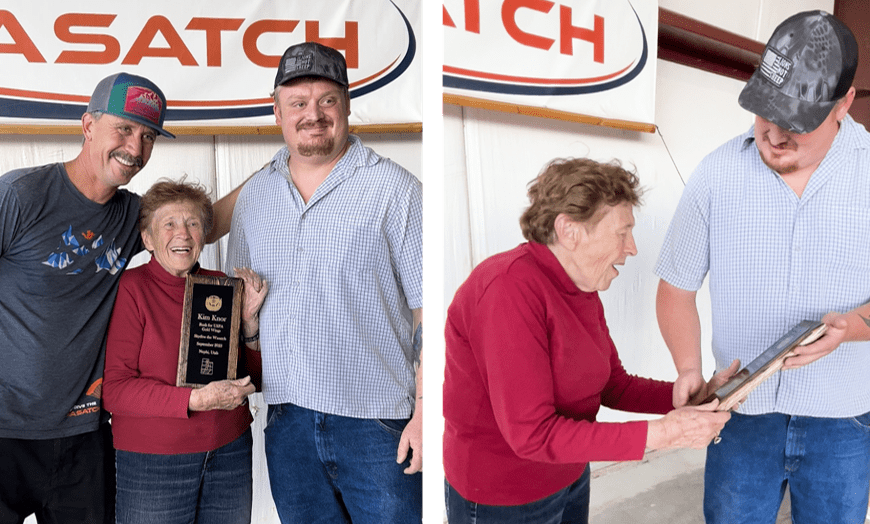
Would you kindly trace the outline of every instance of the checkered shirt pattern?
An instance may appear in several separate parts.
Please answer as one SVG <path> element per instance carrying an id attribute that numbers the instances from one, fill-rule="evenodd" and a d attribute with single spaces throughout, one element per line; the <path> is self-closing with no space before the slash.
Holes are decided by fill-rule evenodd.
<path id="1" fill-rule="evenodd" d="M 269 283 L 269 292 L 260 314 L 264 398 L 268 404 L 290 403 L 325 413 L 358 418 L 410 418 L 415 399 L 414 362 L 411 310 L 422 307 L 422 184 L 402 167 L 363 146 L 358 137 L 351 135 L 349 149 L 306 204 L 293 184 L 288 169 L 289 154 L 286 146 L 244 186 L 236 204 L 229 241 L 226 273 L 231 274 L 233 267 L 249 266 Z"/>
<path id="2" fill-rule="evenodd" d="M 810 179 L 800 199 L 776 173 L 764 165 L 755 146 L 752 129 L 721 146 L 702 161 L 687 184 L 669 229 L 654 272 L 672 285 L 687 290 L 698 290 L 708 272 L 712 305 L 712 350 L 719 370 L 736 358 L 746 365 L 802 319 L 817 320 L 830 311 L 846 312 L 870 300 L 870 133 L 847 116 L 825 158 Z M 850 417 L 870 411 L 870 342 L 845 343 L 831 354 L 803 368 L 779 372 L 753 392 L 738 411 L 746 414 L 779 413 L 819 417 Z"/>

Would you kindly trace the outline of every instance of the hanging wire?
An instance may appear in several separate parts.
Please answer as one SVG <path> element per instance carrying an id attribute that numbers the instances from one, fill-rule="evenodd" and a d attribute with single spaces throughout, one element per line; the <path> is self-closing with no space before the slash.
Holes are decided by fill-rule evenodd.
<path id="1" fill-rule="evenodd" d="M 685 179 L 683 177 L 672 155 L 663 135 L 659 126 L 656 124 L 656 129 L 668 154 L 675 169 L 680 179 L 684 186 L 686 185 Z"/>

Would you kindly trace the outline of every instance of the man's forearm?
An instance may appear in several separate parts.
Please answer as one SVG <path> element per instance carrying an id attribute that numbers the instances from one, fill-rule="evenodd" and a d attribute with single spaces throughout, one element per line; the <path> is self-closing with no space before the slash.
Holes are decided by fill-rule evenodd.
<path id="1" fill-rule="evenodd" d="M 422 308 L 412 309 L 412 347 L 416 356 L 416 374 L 415 378 L 416 390 L 416 402 L 422 401 Z"/>
<path id="2" fill-rule="evenodd" d="M 206 243 L 211 243 L 215 242 L 228 233 L 231 227 L 234 208 L 239 194 L 242 188 L 253 175 L 252 174 L 229 193 L 217 201 L 213 203 L 214 215 L 214 220 L 210 231 L 206 239 Z"/>
<path id="3" fill-rule="evenodd" d="M 688 370 L 701 370 L 701 347 L 700 342 L 701 332 L 699 316 L 695 300 L 697 292 L 682 290 L 660 279 L 656 300 L 656 312 L 661 334 L 672 356 L 678 374 Z"/>

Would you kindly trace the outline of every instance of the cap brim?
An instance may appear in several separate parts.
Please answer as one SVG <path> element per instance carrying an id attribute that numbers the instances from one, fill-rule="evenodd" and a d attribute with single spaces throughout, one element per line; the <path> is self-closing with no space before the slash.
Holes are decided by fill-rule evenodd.
<path id="1" fill-rule="evenodd" d="M 788 96 L 772 86 L 756 70 L 739 95 L 738 102 L 741 107 L 769 121 L 782 128 L 795 133 L 803 134 L 811 132 L 818 128 L 827 117 L 838 101 L 822 102 L 808 102 Z"/>
<path id="2" fill-rule="evenodd" d="M 348 84 L 329 76 L 309 71 L 300 74 L 294 73 L 290 73 L 283 75 L 280 79 L 276 79 L 274 87 L 282 86 L 298 78 L 319 78 L 331 81 L 343 87 L 348 88 Z"/>
<path id="3" fill-rule="evenodd" d="M 162 128 L 154 125 L 154 123 L 143 118 L 138 117 L 134 115 L 127 114 L 122 116 L 114 115 L 139 123 L 157 131 L 160 135 L 165 136 L 169 138 L 175 139 L 176 136 Z"/>

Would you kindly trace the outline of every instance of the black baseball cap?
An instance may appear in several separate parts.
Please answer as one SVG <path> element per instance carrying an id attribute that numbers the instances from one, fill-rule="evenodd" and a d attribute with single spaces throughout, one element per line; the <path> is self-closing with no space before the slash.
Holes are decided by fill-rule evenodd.
<path id="1" fill-rule="evenodd" d="M 845 96 L 852 84 L 858 64 L 858 45 L 852 32 L 838 19 L 823 11 L 808 11 L 793 15 L 779 25 L 765 47 L 760 64 L 740 94 L 738 101 L 741 107 L 789 131 L 802 134 L 814 131 L 827 117 L 838 100 Z"/>
<path id="2" fill-rule="evenodd" d="M 106 113 L 134 121 L 154 129 L 160 134 L 172 138 L 176 137 L 162 127 L 165 118 L 166 108 L 166 98 L 160 89 L 151 81 L 143 77 L 121 72 L 102 79 L 97 85 L 93 93 L 86 112 L 99 112 Z"/>
<path id="3" fill-rule="evenodd" d="M 280 61 L 274 85 L 276 87 L 296 78 L 310 76 L 322 77 L 333 81 L 348 88 L 347 68 L 344 56 L 337 50 L 315 42 L 306 42 L 291 46 L 284 53 Z"/>

